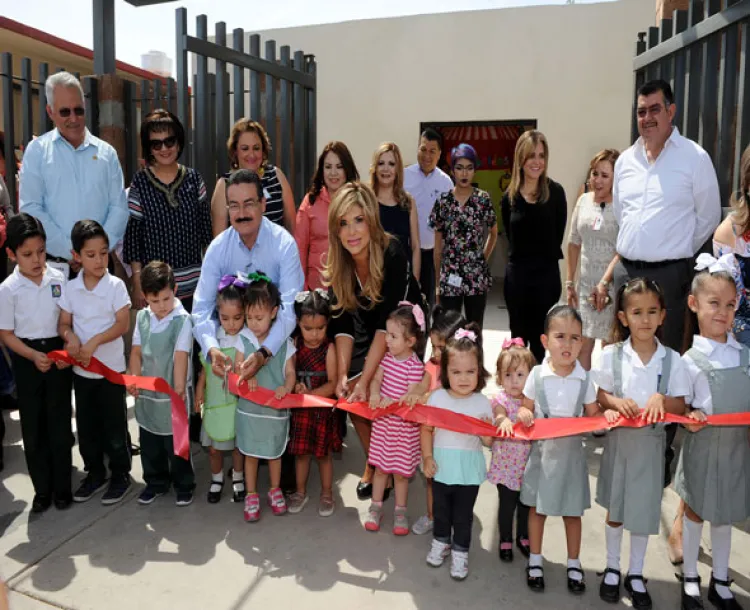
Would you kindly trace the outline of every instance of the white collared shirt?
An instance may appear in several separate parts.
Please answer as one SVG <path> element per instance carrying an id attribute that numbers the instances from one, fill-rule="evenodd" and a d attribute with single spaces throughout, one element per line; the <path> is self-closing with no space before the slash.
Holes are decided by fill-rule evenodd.
<path id="1" fill-rule="evenodd" d="M 447 174 L 437 167 L 426 177 L 417 163 L 404 168 L 404 188 L 416 201 L 420 242 L 421 249 L 433 249 L 435 241 L 434 229 L 430 228 L 428 222 L 435 203 L 440 196 L 453 188 L 453 182 Z"/>
<path id="2" fill-rule="evenodd" d="M 238 333 L 234 335 L 228 335 L 222 327 L 219 327 L 216 334 L 216 338 L 218 342 L 218 346 L 221 348 L 233 348 L 238 352 L 244 356 L 245 349 L 241 338 L 243 333 L 242 331 L 246 329 L 245 327 Z"/>
<path id="3" fill-rule="evenodd" d="M 697 335 L 693 337 L 692 347 L 704 354 L 714 368 L 719 369 L 733 368 L 740 366 L 740 354 L 743 346 L 729 333 L 726 343 L 720 343 Z M 707 415 L 713 414 L 712 398 L 708 378 L 687 353 L 682 356 L 690 380 L 691 392 L 686 398 L 686 402 L 694 409 L 700 409 Z"/>
<path id="4" fill-rule="evenodd" d="M 653 164 L 649 163 L 642 138 L 621 154 L 615 165 L 613 191 L 613 209 L 619 228 L 617 240 L 617 252 L 626 259 L 653 262 L 692 257 L 711 236 L 721 219 L 721 204 L 716 173 L 709 156 L 698 144 L 680 135 L 675 126 L 663 149 Z"/>
<path id="5" fill-rule="evenodd" d="M 173 310 L 161 319 L 158 319 L 155 314 L 151 311 L 150 307 L 146 308 L 150 319 L 150 332 L 153 334 L 159 334 L 166 331 L 172 320 L 177 316 L 184 316 L 183 326 L 182 327 L 176 341 L 174 351 L 178 351 L 190 353 L 192 349 L 193 336 L 192 333 L 192 324 L 190 316 L 186 311 L 179 299 L 175 297 Z M 132 346 L 141 346 L 141 341 L 139 325 L 136 323 L 133 334 L 132 341 Z"/>
<path id="6" fill-rule="evenodd" d="M 115 324 L 117 312 L 131 304 L 125 284 L 118 278 L 107 272 L 92 290 L 88 290 L 84 285 L 82 273 L 68 283 L 59 307 L 72 315 L 74 332 L 83 345 L 92 337 L 109 329 Z M 125 371 L 124 343 L 121 336 L 113 341 L 100 345 L 92 355 L 117 373 Z M 102 378 L 101 376 L 87 372 L 78 367 L 74 367 L 74 372 L 79 375 L 94 379 Z"/>
<path id="7" fill-rule="evenodd" d="M 586 372 L 577 360 L 572 373 L 565 377 L 558 376 L 549 366 L 549 357 L 546 357 L 541 365 L 537 365 L 528 376 L 523 392 L 524 396 L 535 402 L 535 417 L 540 418 L 544 416 L 537 400 L 534 378 L 536 369 L 541 367 L 541 378 L 548 404 L 550 417 L 573 417 L 577 415 L 580 407 L 578 400 L 581 389 L 581 384 L 586 382 Z M 589 379 L 584 398 L 584 404 L 590 404 L 596 402 L 596 390 L 591 380 Z"/>
<path id="8" fill-rule="evenodd" d="M 21 274 L 17 266 L 12 273 L 0 286 L 0 329 L 13 331 L 16 337 L 29 340 L 53 338 L 58 336 L 59 303 L 65 290 L 66 280 L 61 272 L 47 265 L 41 281 L 39 285 Z"/>
<path id="9" fill-rule="evenodd" d="M 635 401 L 639 408 L 643 409 L 651 396 L 657 392 L 663 367 L 664 359 L 669 353 L 671 358 L 671 366 L 667 394 L 672 397 L 688 396 L 690 392 L 690 382 L 685 365 L 677 353 L 670 349 L 666 348 L 657 340 L 657 349 L 647 364 L 643 363 L 640 357 L 633 349 L 630 337 L 623 343 L 622 364 L 622 387 L 623 397 L 629 398 Z M 594 381 L 604 392 L 614 393 L 614 359 L 617 349 L 617 345 L 608 345 L 602 352 L 600 363 L 591 372 Z"/>

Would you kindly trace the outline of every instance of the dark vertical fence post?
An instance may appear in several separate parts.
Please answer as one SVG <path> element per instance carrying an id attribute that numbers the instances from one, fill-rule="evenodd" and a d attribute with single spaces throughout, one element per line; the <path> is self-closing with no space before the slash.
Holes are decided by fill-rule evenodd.
<path id="1" fill-rule="evenodd" d="M 738 30 L 736 23 L 728 28 L 724 35 L 721 50 L 718 99 L 718 146 L 716 165 L 721 197 L 724 206 L 728 203 L 731 190 L 733 164 L 732 159 L 732 149 L 734 142 L 731 132 L 736 113 L 737 56 Z"/>
<path id="2" fill-rule="evenodd" d="M 191 134 L 192 130 L 192 122 L 189 114 L 190 108 L 188 70 L 187 31 L 187 10 L 179 7 L 176 11 L 176 65 L 177 87 L 177 115 L 183 125 L 186 132 L 186 142 L 183 156 L 184 162 L 188 165 L 194 165 L 192 154 L 193 148 Z"/>
<path id="3" fill-rule="evenodd" d="M 317 110 L 316 103 L 316 98 L 317 92 L 316 88 L 309 88 L 307 91 L 307 146 L 307 162 L 305 166 L 306 176 L 305 183 L 309 184 L 312 178 L 313 164 L 317 156 L 316 125 L 316 114 Z M 313 54 L 306 58 L 306 72 L 316 78 L 316 64 Z"/>
<path id="4" fill-rule="evenodd" d="M 261 95 L 260 74 L 255 70 L 250 70 L 250 119 L 256 121 L 261 121 Z M 256 57 L 260 57 L 260 36 L 256 34 L 250 35 L 250 55 Z"/>
<path id="5" fill-rule="evenodd" d="M 161 88 L 161 79 L 155 79 L 152 81 L 153 89 L 153 109 L 166 109 L 166 105 L 162 99 Z"/>
<path id="6" fill-rule="evenodd" d="M 130 183 L 133 177 L 138 170 L 138 153 L 139 131 L 136 108 L 136 84 L 130 81 L 124 79 L 123 84 L 124 108 L 124 126 L 126 134 L 125 145 L 125 159 L 126 161 L 124 174 L 126 184 Z"/>
<path id="7" fill-rule="evenodd" d="M 169 109 L 173 114 L 177 114 L 176 109 L 175 90 L 176 84 L 173 78 L 169 77 L 166 82 L 165 103 L 165 107 Z"/>
<path id="8" fill-rule="evenodd" d="M 682 125 L 685 106 L 686 53 L 686 49 L 682 49 L 675 54 L 674 69 L 674 80 L 673 91 L 676 103 L 676 112 L 674 124 L 678 126 Z M 681 10 L 675 10 L 673 14 L 674 34 L 678 35 L 687 29 L 687 23 L 688 16 L 687 11 Z"/>
<path id="9" fill-rule="evenodd" d="M 39 118 L 37 134 L 40 135 L 51 129 L 51 121 L 46 110 L 47 101 L 45 85 L 46 81 L 49 76 L 49 65 L 45 62 L 39 64 L 39 80 L 40 84 L 39 89 Z"/>
<path id="10" fill-rule="evenodd" d="M 276 82 L 273 76 L 267 73 L 265 82 L 266 120 L 266 130 L 269 136 L 270 140 L 274 145 L 278 142 L 277 138 L 276 119 L 277 114 L 276 101 Z M 276 43 L 272 39 L 265 42 L 265 59 L 276 64 Z M 275 165 L 278 161 L 271 159 L 268 160 Z"/>
<path id="11" fill-rule="evenodd" d="M 99 137 L 99 114 L 98 91 L 98 78 L 91 76 L 84 77 L 82 85 L 84 90 L 85 98 L 86 123 L 89 130 L 95 136 Z"/>
<path id="12" fill-rule="evenodd" d="M 215 174 L 220 176 L 228 171 L 228 160 L 226 150 L 226 143 L 229 133 L 229 89 L 228 76 L 226 70 L 226 62 L 222 60 L 217 60 L 215 66 L 216 79 L 215 118 L 215 137 L 214 158 L 216 162 Z M 215 26 L 215 44 L 226 47 L 226 23 L 218 22 Z"/>
<path id="13" fill-rule="evenodd" d="M 196 53 L 196 86 L 194 92 L 194 111 L 195 121 L 194 144 L 194 166 L 205 180 L 210 179 L 208 175 L 209 156 L 212 156 L 211 149 L 207 147 L 209 142 L 208 131 L 209 110 L 208 99 L 208 65 L 207 57 Z M 196 37 L 201 40 L 207 40 L 208 36 L 207 19 L 206 15 L 199 15 L 196 19 Z"/>
<path id="14" fill-rule="evenodd" d="M 294 121 L 294 192 L 296 201 L 301 201 L 304 195 L 305 189 L 305 179 L 306 155 L 304 137 L 305 139 L 305 94 L 303 85 L 296 83 L 294 86 L 294 99 L 293 103 Z M 295 51 L 294 56 L 294 69 L 301 72 L 304 72 L 304 53 L 301 51 Z"/>
<path id="15" fill-rule="evenodd" d="M 740 47 L 740 57 L 738 75 L 737 119 L 735 136 L 734 153 L 733 190 L 741 189 L 741 168 L 740 161 L 744 148 L 750 145 L 750 113 L 746 110 L 750 105 L 750 22 L 746 21 L 740 27 L 741 42 Z"/>
<path id="16" fill-rule="evenodd" d="M 15 125 L 14 106 L 13 65 L 12 54 L 8 52 L 3 52 L 0 56 L 0 79 L 2 82 L 2 102 L 4 110 L 3 123 L 3 128 L 5 139 L 5 144 L 3 153 L 8 165 L 12 168 L 15 157 Z M 7 186 L 11 202 L 16 202 L 16 192 L 17 186 L 16 182 L 15 171 L 7 171 Z"/>
<path id="17" fill-rule="evenodd" d="M 635 71 L 634 76 L 633 110 L 631 120 L 631 142 L 634 142 L 638 136 L 636 109 L 637 107 L 637 92 L 640 86 L 644 84 L 646 79 L 645 70 L 640 70 Z M 639 32 L 636 44 L 636 56 L 642 55 L 646 51 L 647 45 L 645 38 L 647 34 L 644 32 Z"/>
<path id="18" fill-rule="evenodd" d="M 700 98 L 702 78 L 703 55 L 700 45 L 694 44 L 688 47 L 686 87 L 687 94 L 686 99 L 682 132 L 688 139 L 698 140 L 699 132 L 699 122 Z M 688 23 L 690 27 L 697 25 L 702 19 L 703 6 L 701 0 L 691 0 L 688 11 Z"/>
<path id="19" fill-rule="evenodd" d="M 24 149 L 31 140 L 33 136 L 33 115 L 32 92 L 32 67 L 30 58 L 23 58 L 21 63 L 22 79 L 21 83 L 22 101 L 22 110 L 21 114 L 22 124 L 22 144 Z"/>
<path id="20" fill-rule="evenodd" d="M 150 91 L 150 81 L 147 79 L 142 79 L 140 86 L 140 105 L 142 118 L 151 112 L 153 108 L 151 96 Z"/>
<path id="21" fill-rule="evenodd" d="M 280 158 L 279 163 L 283 171 L 287 173 L 291 171 L 290 167 L 291 147 L 291 86 L 289 80 L 283 79 L 280 82 Z M 280 47 L 280 61 L 282 66 L 291 67 L 291 51 L 289 46 L 285 45 Z"/>
<path id="22" fill-rule="evenodd" d="M 240 66 L 235 64 L 233 74 L 233 102 L 234 112 L 233 121 L 235 122 L 245 116 L 245 87 L 244 82 L 245 70 Z M 245 36 L 243 28 L 237 28 L 233 30 L 233 49 L 240 52 L 244 53 L 244 42 Z"/>

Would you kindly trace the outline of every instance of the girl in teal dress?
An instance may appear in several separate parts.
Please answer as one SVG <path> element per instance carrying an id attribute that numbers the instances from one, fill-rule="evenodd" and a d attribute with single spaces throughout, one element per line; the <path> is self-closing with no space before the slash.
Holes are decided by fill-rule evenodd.
<path id="1" fill-rule="evenodd" d="M 260 502 L 257 490 L 257 478 L 259 458 L 268 460 L 271 487 L 268 493 L 268 503 L 275 515 L 283 515 L 288 509 L 280 487 L 281 473 L 281 457 L 286 448 L 289 434 L 289 411 L 265 406 L 239 397 L 236 415 L 236 446 L 244 456 L 244 467 L 246 490 L 244 513 L 245 522 L 254 522 L 260 518 Z M 249 276 L 250 282 L 244 293 L 245 318 L 247 327 L 247 337 L 243 333 L 244 353 L 246 357 L 258 351 L 268 351 L 263 347 L 281 305 L 281 297 L 278 287 L 259 270 Z M 275 390 L 276 398 L 282 398 L 293 391 L 296 383 L 295 350 L 294 344 L 287 338 L 278 351 L 266 359 L 264 364 L 255 375 L 247 379 L 249 389 L 260 387 Z"/>

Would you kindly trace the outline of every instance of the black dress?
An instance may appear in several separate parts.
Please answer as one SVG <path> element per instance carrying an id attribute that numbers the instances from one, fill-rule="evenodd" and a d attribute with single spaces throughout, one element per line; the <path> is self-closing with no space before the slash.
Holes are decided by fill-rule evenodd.
<path id="1" fill-rule="evenodd" d="M 412 254 L 410 222 L 410 211 L 398 204 L 393 206 L 386 205 L 379 202 L 380 218 L 384 230 L 398 238 L 408 256 Z"/>

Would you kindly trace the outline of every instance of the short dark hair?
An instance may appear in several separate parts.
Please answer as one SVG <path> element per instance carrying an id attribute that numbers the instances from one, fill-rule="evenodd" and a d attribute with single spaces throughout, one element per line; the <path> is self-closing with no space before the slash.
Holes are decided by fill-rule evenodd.
<path id="1" fill-rule="evenodd" d="M 26 213 L 19 213 L 11 218 L 7 224 L 5 246 L 15 254 L 18 248 L 21 247 L 26 240 L 35 237 L 41 237 L 46 244 L 46 234 L 42 223 L 36 218 Z"/>
<path id="2" fill-rule="evenodd" d="M 559 304 L 552 307 L 547 314 L 544 321 L 543 331 L 545 335 L 548 334 L 552 321 L 556 319 L 570 319 L 578 322 L 578 324 L 582 326 L 582 319 L 580 314 L 577 309 L 566 304 Z"/>
<path id="3" fill-rule="evenodd" d="M 176 284 L 174 273 L 170 265 L 161 261 L 151 261 L 142 269 L 141 276 L 141 287 L 144 295 L 157 294 L 163 290 L 169 288 L 174 291 Z"/>
<path id="4" fill-rule="evenodd" d="M 438 304 L 433 308 L 432 315 L 432 325 L 430 329 L 430 334 L 434 333 L 440 337 L 445 341 L 456 332 L 456 330 L 466 324 L 466 322 L 461 312 L 456 310 L 447 309 L 442 305 Z"/>
<path id="5" fill-rule="evenodd" d="M 164 109 L 156 109 L 148 114 L 143 120 L 140 127 L 140 138 L 143 157 L 149 165 L 155 163 L 155 159 L 151 151 L 150 142 L 152 133 L 171 131 L 177 140 L 178 152 L 177 158 L 179 158 L 184 149 L 185 141 L 185 133 L 184 128 L 178 117 L 169 111 Z"/>
<path id="6" fill-rule="evenodd" d="M 264 199 L 264 191 L 261 179 L 257 172 L 247 169 L 238 169 L 238 170 L 231 172 L 225 181 L 225 189 L 228 202 L 228 190 L 230 186 L 241 184 L 252 184 L 256 186 L 257 192 L 259 199 Z"/>
<path id="7" fill-rule="evenodd" d="M 458 352 L 470 352 L 474 353 L 477 359 L 478 367 L 478 377 L 477 386 L 474 392 L 481 392 L 486 386 L 487 380 L 490 376 L 484 365 L 483 342 L 481 329 L 477 323 L 473 322 L 469 322 L 462 329 L 474 333 L 474 340 L 467 337 L 456 338 L 455 334 L 449 337 L 446 342 L 446 346 L 441 355 L 440 370 L 440 381 L 444 389 L 449 390 L 450 386 L 448 374 L 448 365 L 451 353 Z"/>
<path id="8" fill-rule="evenodd" d="M 103 228 L 101 224 L 94 220 L 86 219 L 88 220 L 81 220 L 76 222 L 71 232 L 71 240 L 74 251 L 79 254 L 87 241 L 99 237 L 103 238 L 109 248 L 109 238 L 106 232 Z"/>
<path id="9" fill-rule="evenodd" d="M 674 95 L 670 84 L 666 81 L 662 79 L 655 79 L 645 83 L 638 88 L 637 95 L 638 97 L 643 96 L 648 96 L 658 92 L 663 94 L 666 107 L 674 103 Z"/>
<path id="10" fill-rule="evenodd" d="M 431 127 L 428 127 L 421 132 L 420 137 L 425 139 L 428 141 L 436 142 L 442 151 L 442 137 L 440 133 L 435 129 Z"/>
<path id="11" fill-rule="evenodd" d="M 251 282 L 246 288 L 243 296 L 244 306 L 246 309 L 252 307 L 267 307 L 271 309 L 282 306 L 281 295 L 279 289 L 273 282 L 262 279 L 258 279 Z M 263 271 L 258 270 L 257 275 L 265 275 Z"/>

